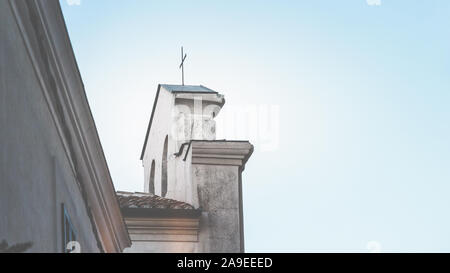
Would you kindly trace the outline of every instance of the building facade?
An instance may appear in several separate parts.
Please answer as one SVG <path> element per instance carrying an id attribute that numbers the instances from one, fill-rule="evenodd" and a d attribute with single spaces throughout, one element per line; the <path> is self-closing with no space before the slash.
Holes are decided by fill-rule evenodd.
<path id="1" fill-rule="evenodd" d="M 141 156 L 145 179 L 142 192 L 135 193 L 115 191 L 85 92 L 58 0 L 0 0 L 0 243 L 0 253 L 6 245 L 24 244 L 29 252 L 245 252 L 242 195 L 242 173 L 254 147 L 247 141 L 216 140 L 214 120 L 225 103 L 224 95 L 203 86 L 179 85 L 159 85 L 157 90 Z"/>
<path id="2" fill-rule="evenodd" d="M 30 243 L 29 252 L 67 252 L 68 242 L 76 242 L 68 246 L 70 250 L 85 252 L 120 252 L 131 244 L 123 219 L 107 165 L 87 100 L 58 0 L 0 0 L 0 224 L 0 241 L 11 245 L 23 243 Z"/>
<path id="3" fill-rule="evenodd" d="M 132 241 L 132 246 L 125 251 L 130 252 L 244 252 L 244 238 L 241 175 L 247 161 L 253 151 L 253 146 L 247 141 L 238 141 L 216 140 L 216 131 L 214 118 L 218 115 L 225 102 L 224 96 L 204 86 L 160 84 L 158 88 L 141 156 L 144 169 L 144 193 L 118 193 L 119 199 Z"/>

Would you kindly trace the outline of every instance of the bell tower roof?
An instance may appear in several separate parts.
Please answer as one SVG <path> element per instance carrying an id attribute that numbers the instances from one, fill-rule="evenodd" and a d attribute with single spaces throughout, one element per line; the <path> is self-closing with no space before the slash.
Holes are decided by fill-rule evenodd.
<path id="1" fill-rule="evenodd" d="M 219 94 L 219 92 L 213 90 L 202 85 L 183 85 L 163 84 L 159 84 L 154 101 L 150 119 L 145 138 L 140 158 L 142 160 L 144 156 L 146 149 L 151 127 L 152 127 L 154 117 L 157 106 L 159 99 L 165 101 L 167 97 L 160 94 L 161 92 L 165 92 L 165 94 L 171 94 L 171 96 L 174 100 L 173 105 L 178 104 L 178 102 L 184 103 L 187 101 L 194 101 L 197 97 L 201 97 L 201 98 L 205 104 L 212 104 L 216 105 L 214 111 L 214 116 L 217 114 L 225 102 L 223 95 Z M 166 107 L 169 105 L 163 103 Z M 165 113 L 166 116 L 169 113 Z M 160 98 L 162 96 L 165 98 Z"/>
<path id="2" fill-rule="evenodd" d="M 177 85 L 161 84 L 160 86 L 162 87 L 168 91 L 174 93 L 210 93 L 217 94 L 219 93 L 202 85 Z"/>

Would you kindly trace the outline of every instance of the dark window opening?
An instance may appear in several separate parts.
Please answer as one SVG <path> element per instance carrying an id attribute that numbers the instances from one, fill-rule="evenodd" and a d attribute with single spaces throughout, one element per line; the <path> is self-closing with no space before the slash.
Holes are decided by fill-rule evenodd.
<path id="1" fill-rule="evenodd" d="M 150 176 L 149 185 L 149 193 L 154 194 L 155 194 L 155 187 L 154 183 L 155 175 L 155 160 L 153 160 L 151 166 Z"/>
<path id="2" fill-rule="evenodd" d="M 161 196 L 164 197 L 166 196 L 168 189 L 168 184 L 167 163 L 168 143 L 168 136 L 166 136 L 164 144 L 162 159 L 162 164 L 161 183 Z"/>
<path id="3" fill-rule="evenodd" d="M 63 218 L 63 251 L 64 253 L 68 253 L 72 250 L 68 250 L 67 247 L 68 243 L 72 241 L 77 241 L 77 236 L 73 225 L 67 210 L 64 204 L 62 204 Z"/>

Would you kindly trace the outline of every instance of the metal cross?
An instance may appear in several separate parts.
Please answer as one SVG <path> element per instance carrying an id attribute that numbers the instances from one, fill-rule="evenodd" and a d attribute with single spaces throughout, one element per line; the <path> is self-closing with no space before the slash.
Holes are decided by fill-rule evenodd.
<path id="1" fill-rule="evenodd" d="M 180 67 L 182 70 L 182 84 L 184 87 L 184 62 L 187 56 L 187 54 L 184 54 L 183 51 L 183 47 L 181 47 L 181 62 Z"/>

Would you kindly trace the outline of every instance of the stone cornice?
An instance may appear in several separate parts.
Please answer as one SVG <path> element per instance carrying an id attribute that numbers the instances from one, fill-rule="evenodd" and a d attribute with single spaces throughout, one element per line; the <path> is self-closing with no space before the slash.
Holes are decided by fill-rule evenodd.
<path id="1" fill-rule="evenodd" d="M 187 149 L 185 159 L 191 148 L 192 164 L 213 165 L 229 165 L 240 166 L 243 170 L 247 161 L 253 151 L 253 145 L 246 141 L 234 141 L 218 140 L 214 141 L 198 140 L 192 140 L 188 148 Z"/>
<path id="2" fill-rule="evenodd" d="M 137 218 L 131 217 L 126 217 L 126 223 L 131 237 L 133 241 L 160 242 L 198 242 L 198 236 L 200 228 L 200 220 L 198 217 L 192 218 L 176 218 L 154 217 L 141 217 Z"/>
<path id="3" fill-rule="evenodd" d="M 185 219 L 194 218 L 199 218 L 201 215 L 201 209 L 171 209 L 163 208 L 165 209 L 159 208 L 121 208 L 123 216 L 126 218 L 181 218 Z"/>
<path id="4" fill-rule="evenodd" d="M 109 171 L 84 89 L 82 81 L 71 45 L 60 6 L 57 0 L 38 1 L 18 0 L 9 0 L 10 5 L 21 33 L 26 48 L 44 97 L 75 177 L 85 200 L 88 213 L 91 217 L 91 222 L 98 238 L 101 249 L 106 252 L 120 252 L 131 243 L 122 217 Z"/>

